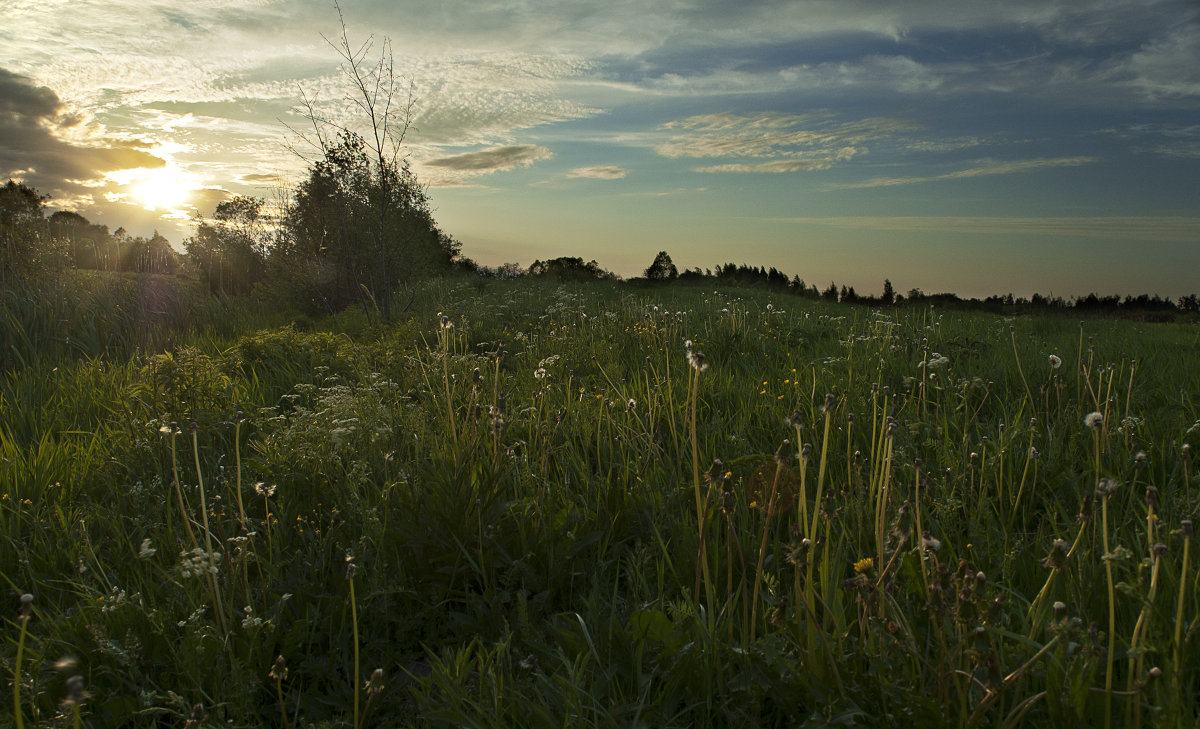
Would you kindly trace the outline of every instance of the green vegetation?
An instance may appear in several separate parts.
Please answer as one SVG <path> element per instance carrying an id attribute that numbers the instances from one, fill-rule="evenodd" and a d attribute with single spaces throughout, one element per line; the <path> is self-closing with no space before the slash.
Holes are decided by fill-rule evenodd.
<path id="1" fill-rule="evenodd" d="M 0 393 L 0 577 L 7 596 L 0 661 L 6 721 L 18 726 L 647 726 L 1146 727 L 1191 725 L 1198 719 L 1200 597 L 1191 529 L 1200 498 L 1191 484 L 1200 395 L 1195 324 L 1000 316 L 913 305 L 873 310 L 736 287 L 637 287 L 606 281 L 436 279 L 414 284 L 413 305 L 387 322 L 358 308 L 314 321 L 272 319 L 260 302 L 217 296 L 164 277 L 73 274 L 61 289 L 48 282 L 4 290 L 0 320 L 5 366 Z"/>

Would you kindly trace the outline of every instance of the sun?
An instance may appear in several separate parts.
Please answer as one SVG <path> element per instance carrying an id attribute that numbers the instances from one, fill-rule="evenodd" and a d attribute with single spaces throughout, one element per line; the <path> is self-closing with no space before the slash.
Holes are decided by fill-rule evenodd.
<path id="1" fill-rule="evenodd" d="M 198 187 L 195 176 L 172 166 L 144 171 L 130 187 L 130 193 L 149 210 L 175 210 L 183 206 Z"/>

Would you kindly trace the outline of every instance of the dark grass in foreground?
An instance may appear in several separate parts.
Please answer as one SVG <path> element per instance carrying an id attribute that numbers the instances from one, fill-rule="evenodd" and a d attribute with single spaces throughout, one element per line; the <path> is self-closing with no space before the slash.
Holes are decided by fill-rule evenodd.
<path id="1" fill-rule="evenodd" d="M 841 307 L 736 289 L 632 291 L 614 285 L 430 282 L 407 317 L 382 327 L 351 311 L 307 329 L 273 326 L 247 306 L 182 294 L 148 321 L 145 288 L 97 282 L 74 301 L 5 299 L 6 370 L 0 396 L 0 564 L 9 601 L 0 667 L 11 693 L 5 720 L 24 726 L 671 726 L 1183 726 L 1197 720 L 1197 573 L 1190 521 L 1200 500 L 1191 483 L 1200 391 L 1196 326 L 978 315 L 919 308 Z"/>

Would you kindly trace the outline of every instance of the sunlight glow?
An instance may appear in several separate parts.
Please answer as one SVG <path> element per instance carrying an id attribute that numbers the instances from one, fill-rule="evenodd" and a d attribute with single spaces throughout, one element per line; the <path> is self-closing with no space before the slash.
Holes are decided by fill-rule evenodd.
<path id="1" fill-rule="evenodd" d="M 132 182 L 130 190 L 133 196 L 141 202 L 147 210 L 176 210 L 186 203 L 191 195 L 199 186 L 195 176 L 170 166 L 155 170 L 145 170 L 145 175 L 140 179 Z"/>
<path id="2" fill-rule="evenodd" d="M 165 166 L 157 168 L 135 168 L 111 171 L 105 175 L 105 180 L 116 185 L 121 191 L 105 193 L 105 197 L 111 201 L 118 199 L 133 204 L 139 204 L 147 210 L 171 213 L 186 213 L 184 209 L 194 193 L 202 188 L 201 180 L 194 174 L 181 169 L 169 161 Z"/>

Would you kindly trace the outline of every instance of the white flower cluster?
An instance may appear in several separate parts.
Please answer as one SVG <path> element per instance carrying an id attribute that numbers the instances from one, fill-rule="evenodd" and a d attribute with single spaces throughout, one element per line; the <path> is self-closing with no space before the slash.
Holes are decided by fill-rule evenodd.
<path id="1" fill-rule="evenodd" d="M 189 552 L 185 551 L 180 553 L 180 569 L 184 578 L 218 574 L 221 554 L 217 552 L 207 552 L 203 548 L 197 547 Z"/>

